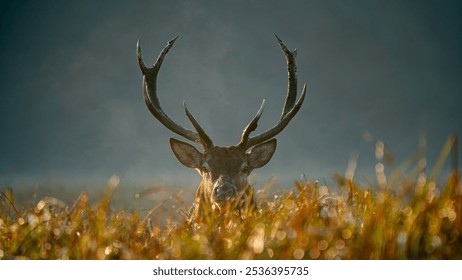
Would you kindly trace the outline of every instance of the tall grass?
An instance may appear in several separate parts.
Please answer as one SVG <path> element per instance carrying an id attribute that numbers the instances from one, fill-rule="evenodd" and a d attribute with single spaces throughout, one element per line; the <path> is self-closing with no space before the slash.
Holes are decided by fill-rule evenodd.
<path id="1" fill-rule="evenodd" d="M 333 189 L 315 182 L 296 181 L 292 190 L 272 193 L 267 188 L 256 192 L 257 207 L 249 210 L 244 220 L 232 214 L 210 218 L 207 223 L 191 226 L 175 214 L 161 222 L 155 218 L 159 211 L 156 207 L 145 213 L 125 210 L 115 211 L 110 209 L 109 204 L 118 183 L 118 176 L 111 177 L 104 193 L 96 205 L 91 205 L 87 194 L 82 192 L 73 205 L 65 205 L 52 198 L 45 198 L 29 209 L 19 212 L 14 205 L 12 194 L 3 192 L 0 202 L 0 259 L 462 259 L 462 191 L 458 172 L 454 171 L 445 184 L 437 185 L 432 174 L 427 174 L 420 170 L 415 177 L 409 178 L 395 174 L 391 179 L 383 178 L 378 167 L 377 183 L 361 186 L 356 183 L 353 176 L 337 177 L 339 188 Z M 181 198 L 176 197 L 173 202 L 182 205 Z"/>

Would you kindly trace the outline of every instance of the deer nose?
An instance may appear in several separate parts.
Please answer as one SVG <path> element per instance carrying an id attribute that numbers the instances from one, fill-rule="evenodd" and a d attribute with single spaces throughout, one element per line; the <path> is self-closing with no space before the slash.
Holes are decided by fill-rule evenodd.
<path id="1" fill-rule="evenodd" d="M 228 200 L 232 198 L 236 193 L 235 187 L 233 183 L 227 182 L 223 180 L 219 180 L 215 185 L 214 192 L 215 200 L 218 202 L 223 202 Z"/>
<path id="2" fill-rule="evenodd" d="M 225 185 L 215 188 L 215 197 L 217 202 L 223 202 L 228 200 L 234 196 L 235 192 L 234 187 L 232 186 L 228 186 Z"/>

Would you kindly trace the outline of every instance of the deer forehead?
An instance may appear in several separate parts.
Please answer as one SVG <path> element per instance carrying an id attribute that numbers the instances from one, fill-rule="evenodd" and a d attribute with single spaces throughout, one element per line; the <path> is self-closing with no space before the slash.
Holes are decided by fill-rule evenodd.
<path id="1" fill-rule="evenodd" d="M 204 164 L 211 168 L 211 172 L 218 174 L 221 173 L 225 173 L 230 174 L 239 172 L 242 168 L 242 167 L 247 165 L 247 159 L 245 151 L 236 147 L 215 147 L 205 152 L 205 159 Z"/>

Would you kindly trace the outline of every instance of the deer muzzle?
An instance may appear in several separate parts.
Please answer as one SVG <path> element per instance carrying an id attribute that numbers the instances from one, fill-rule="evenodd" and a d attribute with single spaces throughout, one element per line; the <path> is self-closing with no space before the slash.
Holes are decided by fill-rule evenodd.
<path id="1" fill-rule="evenodd" d="M 213 197 L 213 201 L 219 206 L 221 206 L 231 201 L 237 193 L 235 185 L 233 181 L 229 177 L 225 176 L 220 176 L 216 181 L 214 184 L 212 195 Z"/>

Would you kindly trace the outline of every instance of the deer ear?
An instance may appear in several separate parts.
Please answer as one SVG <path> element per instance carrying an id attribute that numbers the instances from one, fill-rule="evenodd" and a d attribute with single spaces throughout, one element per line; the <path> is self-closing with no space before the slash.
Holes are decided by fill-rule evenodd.
<path id="1" fill-rule="evenodd" d="M 268 141 L 258 145 L 252 148 L 252 149 L 247 152 L 248 161 L 252 168 L 258 168 L 262 167 L 268 163 L 272 157 L 276 149 L 277 142 L 276 139 L 272 139 Z"/>
<path id="2" fill-rule="evenodd" d="M 179 161 L 184 165 L 191 168 L 199 168 L 202 164 L 204 155 L 198 151 L 195 147 L 187 143 L 171 138 L 170 141 L 171 148 L 173 152 Z"/>

